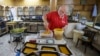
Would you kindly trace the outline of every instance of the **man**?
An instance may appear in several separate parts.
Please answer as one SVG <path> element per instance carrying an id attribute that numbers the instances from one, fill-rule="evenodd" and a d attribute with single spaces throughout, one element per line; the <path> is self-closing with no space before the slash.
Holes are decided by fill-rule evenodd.
<path id="1" fill-rule="evenodd" d="M 68 22 L 67 20 L 68 18 L 66 14 L 66 6 L 64 5 L 62 6 L 60 6 L 58 10 L 59 11 L 54 11 L 47 14 L 43 16 L 44 25 L 47 31 L 48 30 L 52 30 L 52 31 L 56 28 L 62 28 L 69 23 Z"/>

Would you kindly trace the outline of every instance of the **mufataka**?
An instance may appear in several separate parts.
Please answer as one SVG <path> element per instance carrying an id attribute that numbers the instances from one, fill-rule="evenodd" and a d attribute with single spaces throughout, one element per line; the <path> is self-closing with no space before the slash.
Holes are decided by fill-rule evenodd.
<path id="1" fill-rule="evenodd" d="M 52 48 L 45 48 L 45 47 L 41 50 L 49 50 L 54 51 L 54 49 Z"/>
<path id="2" fill-rule="evenodd" d="M 50 31 L 47 30 L 42 33 L 44 34 L 50 34 Z"/>
<path id="3" fill-rule="evenodd" d="M 38 50 L 27 48 L 25 48 L 23 52 L 27 54 L 29 54 L 36 51 Z"/>
<path id="4" fill-rule="evenodd" d="M 41 56 L 57 56 L 57 54 L 41 54 Z"/>
<path id="5" fill-rule="evenodd" d="M 30 43 L 27 43 L 25 46 L 33 48 L 36 48 L 37 45 L 33 43 L 34 44 Z"/>

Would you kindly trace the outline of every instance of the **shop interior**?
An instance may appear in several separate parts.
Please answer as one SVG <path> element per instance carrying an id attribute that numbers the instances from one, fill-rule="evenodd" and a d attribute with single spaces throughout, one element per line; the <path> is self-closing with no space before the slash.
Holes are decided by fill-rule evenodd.
<path id="1" fill-rule="evenodd" d="M 0 51 L 0 56 L 100 56 L 100 17 L 100 1 L 98 0 L 0 0 Z M 46 32 L 46 30 L 44 26 L 42 16 L 48 14 L 48 13 L 53 11 L 57 11 L 60 6 L 61 6 L 64 5 L 66 6 L 66 13 L 68 17 L 68 25 L 65 26 L 63 30 L 61 29 L 55 29 L 54 31 Z"/>

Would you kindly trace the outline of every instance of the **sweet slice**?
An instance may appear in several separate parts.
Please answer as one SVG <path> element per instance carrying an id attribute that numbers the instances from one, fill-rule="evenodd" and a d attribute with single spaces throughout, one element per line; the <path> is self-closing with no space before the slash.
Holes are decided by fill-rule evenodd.
<path id="1" fill-rule="evenodd" d="M 33 52 L 36 52 L 37 50 L 38 49 L 34 49 L 25 47 L 22 52 L 25 54 L 29 54 Z"/>
<path id="2" fill-rule="evenodd" d="M 36 48 L 37 48 L 37 44 L 36 43 L 32 43 L 29 42 L 25 43 L 25 47 Z"/>
<path id="3" fill-rule="evenodd" d="M 54 47 L 42 46 L 42 49 L 40 50 L 46 50 L 49 51 L 47 50 L 52 51 L 56 51 L 56 48 Z"/>

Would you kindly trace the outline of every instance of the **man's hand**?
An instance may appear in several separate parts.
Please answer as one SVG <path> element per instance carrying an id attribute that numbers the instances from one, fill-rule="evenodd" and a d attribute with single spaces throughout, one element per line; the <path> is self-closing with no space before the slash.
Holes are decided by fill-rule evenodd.
<path id="1" fill-rule="evenodd" d="M 43 23 L 46 30 L 49 31 L 50 31 L 49 27 L 48 26 L 49 23 L 48 23 L 46 15 L 44 15 L 43 17 L 42 15 L 43 22 L 45 23 Z"/>
<path id="2" fill-rule="evenodd" d="M 49 31 L 50 30 L 48 26 L 48 23 L 46 22 L 44 22 L 44 26 L 47 31 Z"/>

